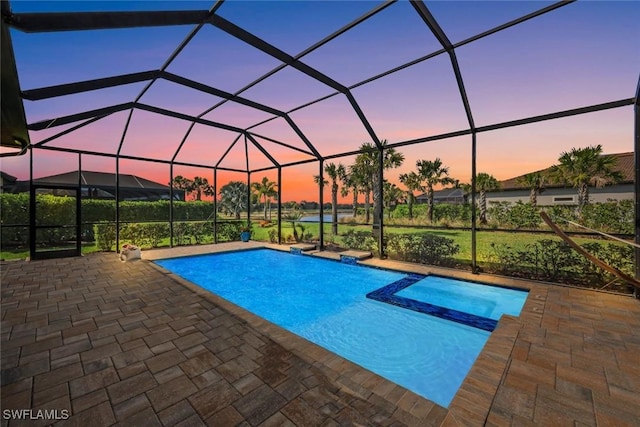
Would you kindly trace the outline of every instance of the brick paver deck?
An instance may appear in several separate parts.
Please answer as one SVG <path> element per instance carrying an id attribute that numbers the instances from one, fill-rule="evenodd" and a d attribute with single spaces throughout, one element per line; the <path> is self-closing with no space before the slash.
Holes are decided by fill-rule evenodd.
<path id="1" fill-rule="evenodd" d="M 93 426 L 110 425 L 144 426 L 203 425 L 223 426 L 437 425 L 640 425 L 640 302 L 626 297 L 564 287 L 534 285 L 520 318 L 503 317 L 448 410 L 441 407 L 198 288 L 166 272 L 146 260 L 121 264 L 113 254 L 97 254 L 79 258 L 2 264 L 1 385 L 2 410 L 19 409 L 67 410 L 71 416 L 55 425 Z M 22 422 L 3 418 L 2 426 L 51 424 L 45 420 Z M 509 279 L 481 276 L 482 280 L 512 283 Z"/>

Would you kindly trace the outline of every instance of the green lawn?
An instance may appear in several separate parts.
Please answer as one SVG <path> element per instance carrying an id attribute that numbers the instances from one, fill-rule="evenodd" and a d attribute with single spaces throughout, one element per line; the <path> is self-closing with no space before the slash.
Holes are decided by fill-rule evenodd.
<path id="1" fill-rule="evenodd" d="M 477 262 L 486 262 L 491 253 L 491 244 L 506 244 L 517 250 L 524 249 L 526 245 L 532 244 L 541 239 L 561 240 L 556 235 L 545 233 L 523 232 L 505 232 L 493 230 L 479 230 L 476 235 L 477 257 Z M 425 229 L 406 227 L 390 226 L 385 228 L 385 232 L 390 233 L 421 234 L 433 234 L 452 239 L 461 248 L 455 259 L 461 263 L 471 263 L 471 230 Z M 360 225 L 354 226 L 341 224 L 338 229 L 339 235 L 333 239 L 336 244 L 342 244 L 342 235 L 349 230 L 362 231 L 371 231 L 371 226 Z M 268 230 L 276 227 L 275 226 L 265 228 L 253 227 L 252 239 L 259 241 L 269 241 Z M 314 223 L 305 224 L 305 232 L 311 232 L 315 239 L 319 236 L 319 225 Z M 293 234 L 291 223 L 282 223 L 282 230 L 283 239 Z M 332 241 L 331 224 L 325 224 L 325 243 Z M 587 238 L 575 238 L 576 242 L 580 244 L 595 240 Z"/>
<path id="2" fill-rule="evenodd" d="M 482 230 L 477 232 L 477 261 L 481 263 L 489 261 L 491 250 L 491 244 L 506 244 L 517 250 L 542 239 L 549 239 L 560 240 L 557 236 L 551 234 L 527 232 L 505 232 L 493 230 Z M 429 233 L 452 239 L 461 248 L 455 258 L 458 263 L 471 263 L 471 232 L 467 230 L 437 229 L 421 229 L 409 227 L 389 226 L 384 228 L 387 233 L 407 233 L 424 234 Z M 325 223 L 325 243 L 335 243 L 339 245 L 343 242 L 341 235 L 350 230 L 361 231 L 370 231 L 372 226 L 359 225 L 355 226 L 339 224 L 339 235 L 334 238 L 330 235 L 331 223 Z M 252 240 L 269 242 L 269 230 L 277 230 L 277 226 L 261 227 L 254 222 Z M 25 259 L 29 254 L 28 248 L 13 251 L 3 250 L 0 254 L 0 258 L 5 260 L 16 259 Z M 319 224 L 315 223 L 303 223 L 305 234 L 310 232 L 315 240 L 319 237 Z M 293 230 L 290 222 L 283 222 L 282 227 L 283 242 L 289 237 L 293 235 Z M 85 245 L 81 250 L 85 254 L 99 251 L 96 245 Z M 577 238 L 576 241 L 580 244 L 594 240 L 586 238 Z M 169 239 L 164 239 L 159 246 L 164 247 L 169 246 Z M 207 243 L 212 241 L 212 236 L 206 236 L 203 240 Z M 301 234 L 300 224 L 297 232 Z"/>

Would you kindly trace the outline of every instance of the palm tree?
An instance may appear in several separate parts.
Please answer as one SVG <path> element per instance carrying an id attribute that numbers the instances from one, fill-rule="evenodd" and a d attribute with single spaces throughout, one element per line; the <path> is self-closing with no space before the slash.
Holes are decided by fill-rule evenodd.
<path id="1" fill-rule="evenodd" d="M 538 171 L 524 175 L 517 180 L 520 184 L 524 185 L 530 189 L 530 193 L 529 197 L 530 203 L 533 207 L 537 207 L 537 195 L 543 190 L 545 182 L 545 175 Z"/>
<path id="2" fill-rule="evenodd" d="M 471 193 L 471 188 L 472 188 L 471 184 L 467 183 L 463 183 L 456 179 L 454 184 L 455 188 L 461 189 L 463 193 L 464 202 L 467 203 L 469 202 L 469 197 Z"/>
<path id="3" fill-rule="evenodd" d="M 389 182 L 385 179 L 383 190 L 383 198 L 384 206 L 387 210 L 389 219 L 391 218 L 391 214 L 393 209 L 397 204 L 398 200 L 402 199 L 404 192 L 394 184 Z"/>
<path id="4" fill-rule="evenodd" d="M 329 163 L 325 165 L 324 170 L 331 180 L 332 220 L 332 234 L 337 236 L 338 232 L 337 199 L 339 189 L 338 180 L 345 180 L 346 173 L 345 168 L 342 164 L 335 165 L 334 163 Z M 319 183 L 320 178 L 318 175 L 314 177 L 316 183 Z M 328 183 L 325 179 L 322 185 L 326 185 Z"/>
<path id="5" fill-rule="evenodd" d="M 364 195 L 364 201 L 365 223 L 369 223 L 370 219 L 370 211 L 371 199 L 372 183 L 371 181 L 368 160 L 364 159 L 358 160 L 356 157 L 356 162 L 350 166 L 350 174 L 354 183 L 357 187 L 357 192 Z M 357 200 L 357 193 L 354 197 L 354 200 Z"/>
<path id="6" fill-rule="evenodd" d="M 622 177 L 621 173 L 613 169 L 616 163 L 616 158 L 611 156 L 602 155 L 602 147 L 599 143 L 598 145 L 581 148 L 573 148 L 567 152 L 563 152 L 559 158 L 559 164 L 552 167 L 550 173 L 553 180 L 559 183 L 569 184 L 578 189 L 578 210 L 582 213 L 582 208 L 589 203 L 589 185 L 593 185 L 599 188 L 608 183 L 619 181 Z"/>
<path id="7" fill-rule="evenodd" d="M 302 216 L 301 207 L 297 202 L 289 202 L 287 214 L 283 215 L 282 219 L 290 222 L 292 226 L 293 232 L 293 237 L 296 242 L 300 242 L 301 238 L 298 234 L 296 226 L 296 222 L 299 221 Z"/>
<path id="8" fill-rule="evenodd" d="M 266 177 L 263 177 L 261 182 L 255 182 L 251 184 L 252 190 L 256 192 L 259 199 L 263 199 L 264 213 L 264 220 L 267 220 L 267 207 L 270 203 L 271 197 L 275 197 L 277 194 L 277 187 L 275 182 L 271 181 Z"/>
<path id="9" fill-rule="evenodd" d="M 352 215 L 355 219 L 357 215 L 358 199 L 358 195 L 360 191 L 360 186 L 361 178 L 357 174 L 352 165 L 348 167 L 349 172 L 345 174 L 344 178 L 343 180 L 344 184 L 341 190 L 341 197 L 347 197 L 350 192 L 352 193 L 353 199 L 352 203 L 353 209 Z"/>
<path id="10" fill-rule="evenodd" d="M 194 190 L 194 182 L 191 180 L 180 175 L 174 177 L 172 181 L 168 184 L 175 189 L 184 191 L 185 199 L 186 201 L 186 196 Z"/>
<path id="11" fill-rule="evenodd" d="M 425 160 L 419 160 L 415 163 L 420 177 L 425 183 L 425 187 L 427 192 L 428 204 L 428 217 L 430 222 L 433 222 L 434 191 L 433 186 L 438 185 L 453 184 L 455 181 L 448 176 L 449 168 L 444 166 L 440 158 L 437 158 L 433 161 Z"/>
<path id="12" fill-rule="evenodd" d="M 499 187 L 499 183 L 496 178 L 489 174 L 485 173 L 479 173 L 476 177 L 475 183 L 476 189 L 480 194 L 480 224 L 487 224 L 487 213 L 486 196 L 486 192 L 498 189 Z"/>
<path id="13" fill-rule="evenodd" d="M 272 198 L 274 198 L 277 202 L 278 200 L 278 189 L 276 184 L 274 182 L 274 188 L 273 186 L 272 190 L 267 193 L 268 216 L 268 219 L 271 220 L 272 218 Z"/>
<path id="14" fill-rule="evenodd" d="M 241 181 L 232 181 L 221 187 L 220 193 L 221 197 L 220 204 L 222 211 L 230 215 L 234 215 L 236 219 L 240 219 L 240 213 L 247 209 L 247 184 Z"/>
<path id="15" fill-rule="evenodd" d="M 413 206 L 416 200 L 416 195 L 415 197 L 414 191 L 423 191 L 422 180 L 419 175 L 412 171 L 412 172 L 399 175 L 400 182 L 404 184 L 407 188 L 407 200 L 409 215 L 409 219 L 412 220 L 413 218 Z"/>
<path id="16" fill-rule="evenodd" d="M 212 188 L 207 179 L 202 177 L 196 176 L 193 181 L 193 187 L 192 191 L 196 191 L 196 201 L 200 201 L 203 193 L 206 195 L 212 195 Z"/>
<path id="17" fill-rule="evenodd" d="M 319 203 L 315 203 L 313 209 L 320 209 L 323 213 L 324 203 L 321 206 Z M 314 182 L 319 185 L 320 185 L 320 179 L 321 179 L 320 175 L 314 175 Z M 323 178 L 322 181 L 322 187 L 328 186 L 329 182 L 329 181 Z M 306 208 L 309 204 L 309 202 L 302 201 L 301 204 L 300 202 L 301 207 Z"/>
<path id="18" fill-rule="evenodd" d="M 379 199 L 378 195 L 382 184 L 379 179 L 378 169 L 380 164 L 379 159 L 379 152 L 378 148 L 370 143 L 363 143 L 360 148 L 361 153 L 356 157 L 355 164 L 364 177 L 366 183 L 372 183 L 369 190 L 373 192 L 374 218 L 374 230 L 377 223 L 378 225 L 382 216 L 382 209 L 383 201 Z M 383 156 L 382 163 L 383 171 L 401 166 L 404 160 L 404 155 L 398 152 L 393 148 L 384 149 L 388 141 L 384 140 L 380 142 L 383 148 Z M 365 193 L 365 209 L 367 204 L 367 193 Z M 364 185 L 365 190 L 368 187 Z"/>

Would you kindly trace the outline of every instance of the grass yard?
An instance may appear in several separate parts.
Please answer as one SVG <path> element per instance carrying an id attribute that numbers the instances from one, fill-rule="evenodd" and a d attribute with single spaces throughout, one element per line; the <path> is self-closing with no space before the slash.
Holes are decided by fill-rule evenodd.
<path id="1" fill-rule="evenodd" d="M 523 249 L 528 245 L 543 239 L 561 240 L 555 234 L 527 232 L 505 232 L 493 230 L 479 230 L 477 234 L 477 262 L 488 262 L 491 252 L 491 244 L 506 244 L 516 250 Z M 385 232 L 390 233 L 421 234 L 433 234 L 452 239 L 460 247 L 460 251 L 455 257 L 456 261 L 463 263 L 471 263 L 471 230 L 421 229 L 410 227 L 385 226 Z M 338 228 L 338 236 L 333 239 L 330 233 L 331 225 L 325 223 L 325 243 L 332 242 L 342 244 L 342 234 L 350 230 L 361 231 L 371 231 L 371 226 L 360 225 L 354 226 L 340 224 Z M 258 241 L 269 241 L 268 231 L 276 228 L 272 227 L 254 227 L 252 239 Z M 305 227 L 305 233 L 310 232 L 316 238 L 319 234 L 319 225 L 315 223 L 307 223 Z M 290 223 L 282 223 L 283 238 L 294 233 Z M 580 244 L 595 240 L 588 238 L 575 238 L 576 242 Z M 298 226 L 298 234 L 301 231 Z"/>
<path id="2" fill-rule="evenodd" d="M 477 234 L 477 259 L 479 263 L 488 262 L 492 252 L 490 244 L 506 244 L 516 250 L 523 249 L 526 245 L 534 243 L 538 240 L 545 239 L 560 240 L 556 235 L 544 233 L 526 232 L 505 232 L 493 230 L 480 230 Z M 389 233 L 424 234 L 433 234 L 452 239 L 460 247 L 460 251 L 455 257 L 456 262 L 468 265 L 471 261 L 471 232 L 467 230 L 431 229 L 422 229 L 410 227 L 388 226 L 384 230 Z M 341 235 L 351 230 L 358 231 L 370 231 L 372 226 L 360 225 L 351 225 L 339 224 L 338 234 L 335 238 L 330 234 L 331 224 L 325 222 L 325 243 L 334 243 L 340 245 L 343 240 Z M 260 227 L 258 224 L 254 223 L 252 235 L 252 240 L 270 242 L 269 230 L 277 230 L 277 226 Z M 0 259 L 6 260 L 27 258 L 29 254 L 28 248 L 18 250 L 1 250 Z M 303 223 L 304 233 L 310 233 L 316 240 L 319 234 L 319 223 Z M 290 222 L 282 222 L 282 229 L 283 242 L 289 236 L 293 236 L 293 229 Z M 85 244 L 82 249 L 83 254 L 98 252 L 98 247 L 94 244 Z M 577 238 L 576 241 L 580 244 L 595 240 L 588 238 Z M 159 246 L 164 247 L 169 246 L 169 239 L 163 239 Z M 212 242 L 212 236 L 208 235 L 203 238 L 204 243 Z M 298 233 L 302 234 L 301 226 L 297 224 Z"/>

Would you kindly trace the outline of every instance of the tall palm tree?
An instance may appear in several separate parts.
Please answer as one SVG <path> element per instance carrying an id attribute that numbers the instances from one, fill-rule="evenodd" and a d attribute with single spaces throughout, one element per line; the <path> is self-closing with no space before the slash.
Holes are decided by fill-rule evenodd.
<path id="1" fill-rule="evenodd" d="M 277 187 L 275 182 L 271 181 L 266 177 L 263 177 L 261 181 L 252 183 L 251 186 L 252 190 L 256 192 L 259 200 L 262 199 L 263 201 L 264 215 L 263 214 L 264 220 L 267 220 L 267 208 L 270 203 L 271 197 L 275 197 L 277 194 Z"/>
<path id="2" fill-rule="evenodd" d="M 533 207 L 537 207 L 537 197 L 540 192 L 544 189 L 545 181 L 545 175 L 538 171 L 527 174 L 523 176 L 518 179 L 518 183 L 524 185 L 530 189 L 530 193 L 529 197 L 530 203 Z"/>
<path id="3" fill-rule="evenodd" d="M 425 183 L 425 188 L 427 192 L 428 204 L 428 217 L 430 222 L 433 222 L 434 186 L 439 185 L 451 184 L 455 182 L 453 179 L 448 176 L 449 168 L 444 166 L 440 158 L 436 158 L 434 161 L 426 160 L 419 160 L 415 163 L 418 170 L 418 174 Z"/>
<path id="4" fill-rule="evenodd" d="M 582 208 L 589 203 L 589 185 L 593 185 L 597 187 L 602 187 L 607 183 L 619 181 L 622 177 L 621 173 L 614 170 L 616 162 L 616 158 L 611 156 L 602 155 L 602 147 L 599 143 L 598 145 L 581 148 L 573 148 L 567 152 L 563 152 L 559 158 L 559 164 L 552 167 L 550 173 L 551 176 L 555 182 L 560 183 L 569 184 L 578 189 L 578 210 L 582 213 Z"/>
<path id="5" fill-rule="evenodd" d="M 387 210 L 389 220 L 391 217 L 392 211 L 395 206 L 399 200 L 403 197 L 404 192 L 398 187 L 396 185 L 385 180 L 383 190 L 383 202 L 384 206 Z"/>
<path id="6" fill-rule="evenodd" d="M 365 220 L 364 222 L 368 224 L 370 221 L 371 193 L 372 189 L 372 185 L 370 173 L 371 166 L 369 164 L 369 159 L 356 159 L 356 162 L 350 166 L 350 174 L 354 182 L 357 183 L 357 192 L 364 195 L 364 206 Z M 354 195 L 354 199 L 357 200 L 357 195 Z"/>
<path id="7" fill-rule="evenodd" d="M 339 188 L 338 180 L 345 180 L 346 171 L 344 165 L 340 164 L 337 165 L 331 162 L 325 165 L 324 170 L 330 179 L 331 181 L 332 219 L 332 234 L 337 236 L 338 232 L 337 199 Z M 320 177 L 316 175 L 315 179 L 316 183 L 319 183 Z M 327 181 L 325 180 L 322 185 L 326 185 Z"/>
<path id="8" fill-rule="evenodd" d="M 268 219 L 271 220 L 272 218 L 272 197 L 276 201 L 278 201 L 278 192 L 277 183 L 272 190 L 268 193 L 267 194 L 268 215 Z"/>
<path id="9" fill-rule="evenodd" d="M 379 157 L 379 151 L 377 147 L 370 143 L 363 143 L 360 148 L 361 153 L 356 158 L 355 163 L 362 173 L 367 182 L 371 183 L 371 190 L 373 194 L 374 216 L 373 222 L 375 227 L 379 223 L 382 216 L 382 209 L 383 201 L 379 199 L 378 195 L 382 184 L 379 179 L 378 169 L 380 164 Z M 398 152 L 393 148 L 384 149 L 387 144 L 386 139 L 381 142 L 383 150 L 382 169 L 387 170 L 401 166 L 404 160 L 404 155 Z M 365 194 L 365 206 L 366 204 L 366 192 Z"/>
<path id="10" fill-rule="evenodd" d="M 220 191 L 221 199 L 220 204 L 222 211 L 230 215 L 234 215 L 236 219 L 240 219 L 240 213 L 247 209 L 247 184 L 241 181 L 232 181 L 221 187 Z"/>
<path id="11" fill-rule="evenodd" d="M 360 186 L 361 178 L 357 174 L 352 165 L 345 169 L 349 171 L 345 175 L 343 180 L 344 184 L 341 190 L 341 197 L 347 197 L 349 193 L 352 193 L 353 200 L 352 201 L 353 212 L 352 213 L 353 218 L 356 218 L 357 214 L 358 200 L 358 195 L 360 191 Z"/>
<path id="12" fill-rule="evenodd" d="M 319 184 L 320 182 L 320 175 L 315 175 L 313 176 L 314 180 L 314 183 Z M 325 186 L 329 184 L 329 181 L 323 178 L 322 182 L 323 186 Z M 306 204 L 304 200 L 303 202 L 301 202 L 302 205 Z"/>
<path id="13" fill-rule="evenodd" d="M 409 173 L 401 174 L 399 177 L 401 183 L 404 184 L 407 189 L 407 199 L 409 219 L 412 220 L 413 218 L 413 206 L 416 200 L 416 195 L 415 197 L 414 191 L 423 191 L 422 180 L 420 176 L 413 171 Z"/>
<path id="14" fill-rule="evenodd" d="M 476 187 L 476 191 L 479 191 L 480 195 L 480 224 L 487 224 L 487 211 L 486 196 L 486 192 L 498 189 L 499 187 L 499 183 L 496 178 L 489 174 L 485 173 L 477 174 L 475 183 Z"/>

